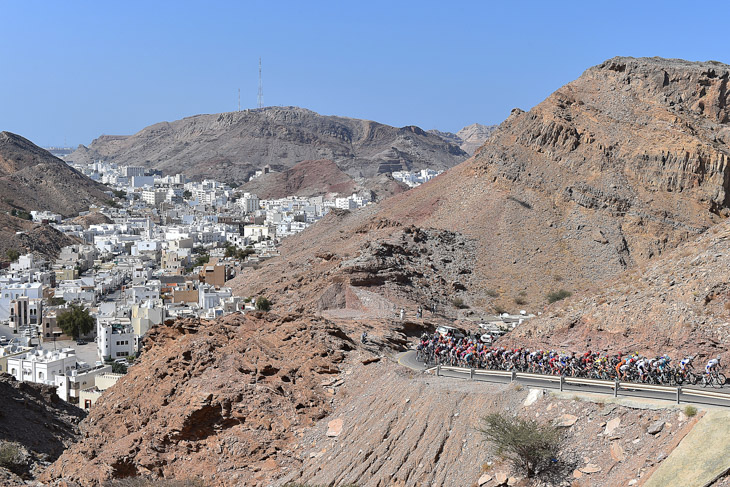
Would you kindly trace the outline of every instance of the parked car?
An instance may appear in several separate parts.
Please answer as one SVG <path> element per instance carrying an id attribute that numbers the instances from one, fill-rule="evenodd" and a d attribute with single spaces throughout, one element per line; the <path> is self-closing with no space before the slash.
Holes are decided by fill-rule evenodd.
<path id="1" fill-rule="evenodd" d="M 80 340 L 76 340 L 76 344 L 80 346 L 85 345 L 88 343 L 88 342 L 82 339 L 78 339 Z"/>
<path id="2" fill-rule="evenodd" d="M 450 333 L 457 339 L 461 338 L 465 338 L 465 334 L 460 330 L 451 326 L 441 325 L 436 328 L 436 330 L 441 336 L 445 336 Z"/>

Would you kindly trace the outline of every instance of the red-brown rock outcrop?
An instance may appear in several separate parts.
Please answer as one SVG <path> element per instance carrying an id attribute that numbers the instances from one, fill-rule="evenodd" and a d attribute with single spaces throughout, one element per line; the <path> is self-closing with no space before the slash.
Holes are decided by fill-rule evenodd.
<path id="1" fill-rule="evenodd" d="M 146 345 L 140 361 L 112 388 L 105 393 L 81 425 L 83 439 L 64 453 L 60 459 L 44 473 L 44 479 L 64 478 L 88 486 L 97 485 L 107 479 L 140 476 L 177 478 L 200 477 L 211 485 L 240 485 L 246 482 L 260 484 L 273 477 L 293 460 L 287 452 L 296 434 L 327 415 L 330 410 L 329 399 L 321 383 L 339 372 L 339 365 L 353 345 L 341 329 L 322 319 L 306 319 L 299 316 L 278 317 L 264 314 L 257 316 L 230 316 L 214 322 L 181 321 L 155 328 L 145 339 Z"/>

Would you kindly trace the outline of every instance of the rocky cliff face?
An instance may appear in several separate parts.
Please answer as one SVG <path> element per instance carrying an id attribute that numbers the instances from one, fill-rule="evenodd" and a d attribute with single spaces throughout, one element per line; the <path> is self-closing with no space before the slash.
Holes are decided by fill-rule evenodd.
<path id="1" fill-rule="evenodd" d="M 107 188 L 91 180 L 73 169 L 61 160 L 24 138 L 9 132 L 0 132 L 0 210 L 23 209 L 27 211 L 36 210 L 48 210 L 60 213 L 65 216 L 71 216 L 88 208 L 91 204 L 103 202 L 107 198 L 103 192 Z"/>
<path id="2" fill-rule="evenodd" d="M 0 446 L 6 451 L 16 451 L 15 455 L 9 459 L 7 455 L 3 455 L 3 464 L 0 468 L 0 480 L 4 486 L 19 485 L 26 485 L 24 481 L 37 476 L 45 467 L 58 458 L 67 447 L 79 438 L 78 423 L 86 416 L 84 411 L 61 400 L 55 393 L 55 388 L 48 386 L 17 382 L 12 376 L 0 373 L 0 394 L 3 399 L 3 407 L 0 416 Z"/>
<path id="3" fill-rule="evenodd" d="M 81 147 L 69 156 L 70 160 L 85 162 L 99 158 L 125 165 L 142 165 L 169 173 L 181 172 L 195 178 L 211 177 L 223 181 L 242 183 L 257 170 L 268 164 L 280 173 L 302 161 L 325 159 L 333 160 L 341 170 L 355 178 L 373 178 L 380 174 L 400 170 L 430 168 L 442 170 L 454 166 L 469 156 L 456 146 L 413 126 L 397 128 L 370 121 L 320 115 L 309 110 L 293 107 L 271 107 L 261 109 L 210 115 L 199 115 L 172 122 L 165 122 L 150 126 L 131 136 L 103 136 L 93 141 L 89 148 Z"/>

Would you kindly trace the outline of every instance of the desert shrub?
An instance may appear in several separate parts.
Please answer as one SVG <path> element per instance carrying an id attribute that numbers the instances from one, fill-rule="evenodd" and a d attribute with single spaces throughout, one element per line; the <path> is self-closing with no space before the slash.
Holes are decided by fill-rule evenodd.
<path id="1" fill-rule="evenodd" d="M 558 301 L 562 300 L 572 295 L 572 293 L 564 289 L 561 289 L 557 291 L 552 291 L 547 294 L 547 299 L 549 303 L 554 303 Z"/>
<path id="2" fill-rule="evenodd" d="M 255 306 L 256 310 L 263 311 L 269 311 L 271 307 L 271 303 L 266 297 L 260 296 L 256 299 Z"/>
<path id="3" fill-rule="evenodd" d="M 499 292 L 493 289 L 487 289 L 485 292 L 486 295 L 490 297 L 495 298 L 499 296 Z"/>
<path id="4" fill-rule="evenodd" d="M 523 305 L 527 302 L 525 298 L 520 296 L 516 297 L 514 299 L 515 304 L 519 305 Z"/>
<path id="5" fill-rule="evenodd" d="M 479 429 L 484 436 L 496 449 L 497 454 L 509 461 L 515 469 L 523 473 L 528 477 L 532 477 L 536 474 L 547 469 L 557 457 L 564 442 L 564 435 L 561 429 L 549 423 L 541 423 L 535 420 L 521 417 L 514 417 L 499 413 L 495 413 L 485 416 L 482 420 L 482 425 Z"/>
<path id="6" fill-rule="evenodd" d="M 684 409 L 684 414 L 688 417 L 694 417 L 697 413 L 698 411 L 696 407 L 689 405 L 687 405 Z"/>
<path id="7" fill-rule="evenodd" d="M 20 450 L 17 445 L 8 442 L 4 442 L 0 447 L 0 466 L 12 471 L 15 471 L 19 464 L 20 456 Z"/>
<path id="8" fill-rule="evenodd" d="M 17 261 L 20 255 L 20 253 L 15 249 L 9 249 L 6 251 L 6 255 L 11 262 L 13 262 Z"/>
<path id="9" fill-rule="evenodd" d="M 453 306 L 459 309 L 464 309 L 469 307 L 469 306 L 465 304 L 462 298 L 457 297 L 452 300 L 452 302 Z"/>
<path id="10" fill-rule="evenodd" d="M 507 312 L 507 310 L 504 306 L 497 304 L 496 303 L 493 307 L 495 313 L 502 315 L 502 314 Z"/>

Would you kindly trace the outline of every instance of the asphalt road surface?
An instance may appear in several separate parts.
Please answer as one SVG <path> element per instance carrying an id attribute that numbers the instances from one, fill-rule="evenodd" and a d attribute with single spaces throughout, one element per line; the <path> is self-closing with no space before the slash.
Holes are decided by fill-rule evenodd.
<path id="1" fill-rule="evenodd" d="M 69 340 L 57 340 L 54 345 L 53 339 L 47 339 L 42 345 L 44 349 L 49 350 L 68 348 L 73 348 L 76 352 L 79 361 L 85 362 L 92 366 L 99 360 L 97 352 L 96 341 L 91 341 L 84 345 L 77 345 L 75 341 Z M 0 336 L 4 336 L 9 340 L 20 337 L 20 334 L 14 334 L 11 328 L 4 324 L 0 324 Z M 38 345 L 38 339 L 33 337 L 32 344 Z"/>
<path id="2" fill-rule="evenodd" d="M 682 387 L 683 390 L 692 389 L 717 392 L 728 392 L 728 399 L 681 395 L 681 404 L 687 404 L 691 403 L 726 407 L 730 407 L 730 391 L 727 387 L 723 389 L 704 388 L 696 387 Z M 676 392 L 669 392 L 638 390 L 628 390 L 621 388 L 617 394 L 621 397 L 632 397 L 670 401 L 676 404 Z M 606 394 L 613 395 L 613 389 L 609 387 L 583 384 L 563 384 L 563 391 Z M 412 350 L 399 355 L 398 363 L 413 370 L 423 371 L 427 369 L 422 362 L 416 360 L 416 351 Z M 518 383 L 530 387 L 548 389 L 560 389 L 558 383 L 545 380 L 526 378 L 519 378 Z M 510 383 L 511 379 L 507 376 L 494 376 L 476 375 L 471 380 L 483 382 Z M 442 370 L 440 375 L 445 377 L 470 380 L 470 372 L 447 371 Z M 630 387 L 629 383 L 622 383 L 622 387 Z"/>

